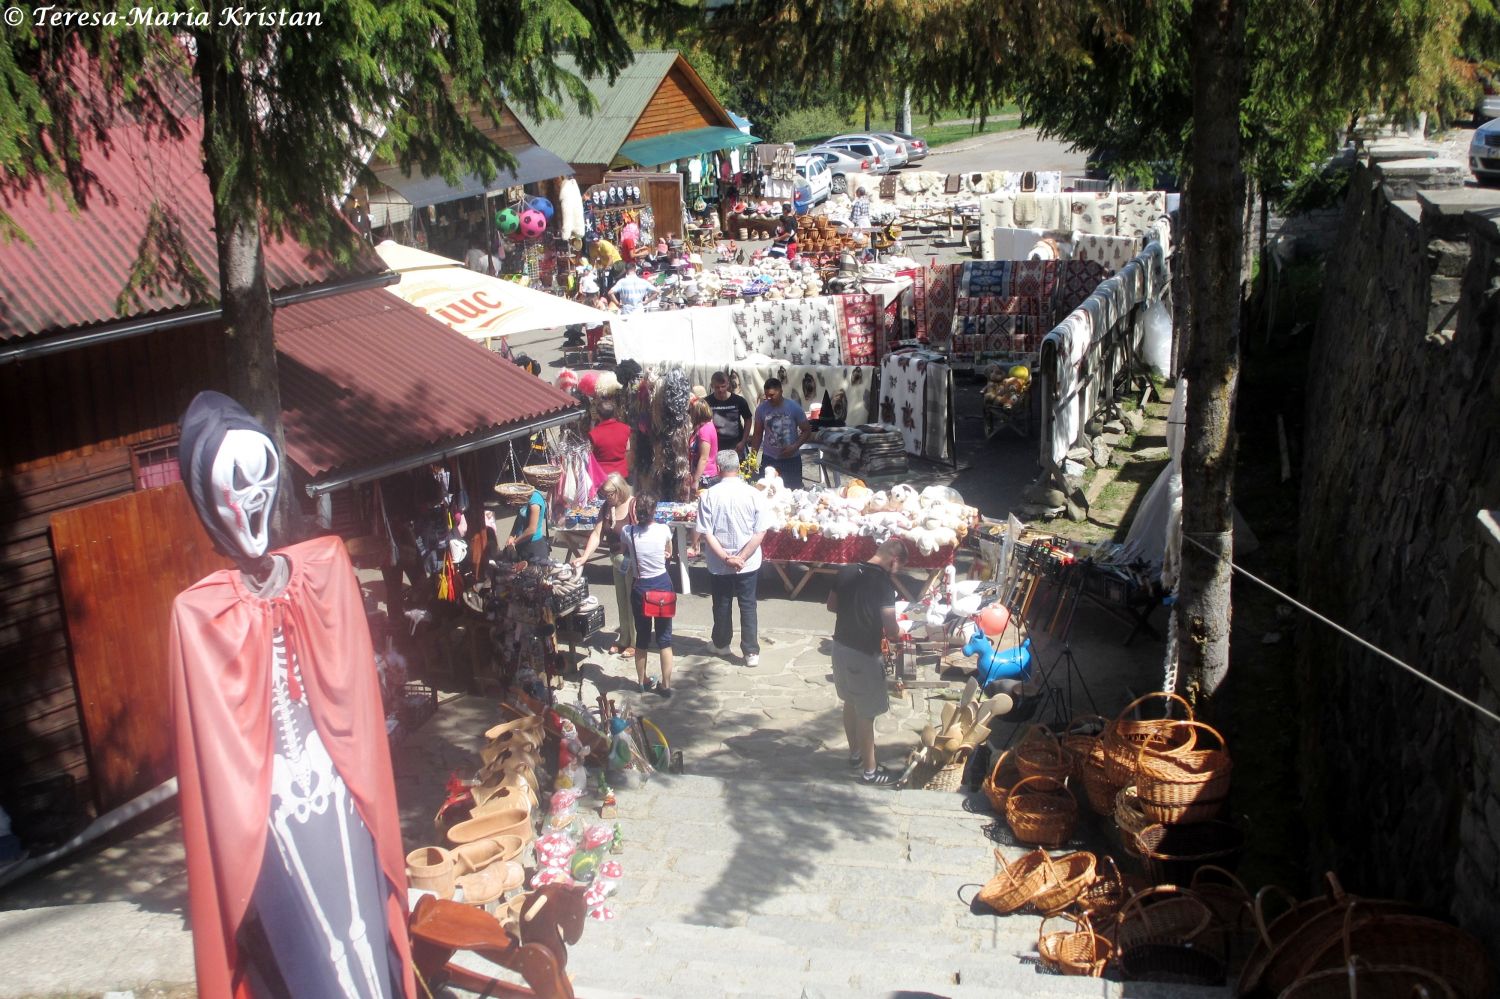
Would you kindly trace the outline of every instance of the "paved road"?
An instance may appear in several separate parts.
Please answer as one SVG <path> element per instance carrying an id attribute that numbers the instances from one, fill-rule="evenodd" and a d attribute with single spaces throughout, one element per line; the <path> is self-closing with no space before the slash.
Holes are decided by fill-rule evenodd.
<path id="1" fill-rule="evenodd" d="M 922 169 L 958 173 L 982 170 L 1062 170 L 1066 174 L 1082 175 L 1087 155 L 1083 151 L 1071 152 L 1068 143 L 1038 137 L 1036 130 L 1027 128 L 1007 132 L 991 133 L 937 148 L 920 165 Z"/>

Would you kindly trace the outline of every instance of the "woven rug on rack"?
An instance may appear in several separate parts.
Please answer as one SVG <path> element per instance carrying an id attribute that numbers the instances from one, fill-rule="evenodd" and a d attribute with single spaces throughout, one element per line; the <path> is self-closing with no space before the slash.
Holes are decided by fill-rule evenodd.
<path id="1" fill-rule="evenodd" d="M 1103 265 L 1107 272 L 1112 274 L 1118 271 L 1140 251 L 1142 242 L 1139 238 L 1091 234 L 1075 231 L 1072 235 L 1074 246 L 1074 261 L 1095 261 Z"/>
<path id="2" fill-rule="evenodd" d="M 925 321 L 925 333 L 929 341 L 936 346 L 946 345 L 951 337 L 952 320 L 955 309 L 959 264 L 936 264 L 926 268 L 923 280 L 925 301 L 919 308 L 919 322 Z"/>
<path id="3" fill-rule="evenodd" d="M 875 363 L 880 355 L 878 345 L 883 316 L 878 317 L 875 296 L 861 293 L 836 296 L 839 310 L 839 328 L 844 362 L 853 365 L 870 365 Z"/>
<path id="4" fill-rule="evenodd" d="M 1049 327 L 1054 326 L 1085 301 L 1094 290 L 1108 275 L 1103 265 L 1095 260 L 1071 260 L 1058 262 L 1056 285 L 1051 297 Z"/>
<path id="5" fill-rule="evenodd" d="M 952 455 L 948 432 L 949 412 L 948 407 L 952 381 L 952 370 L 944 356 L 931 351 L 917 350 L 888 355 L 881 364 L 880 417 L 882 423 L 896 428 L 901 434 L 908 453 L 935 460 L 948 460 Z"/>

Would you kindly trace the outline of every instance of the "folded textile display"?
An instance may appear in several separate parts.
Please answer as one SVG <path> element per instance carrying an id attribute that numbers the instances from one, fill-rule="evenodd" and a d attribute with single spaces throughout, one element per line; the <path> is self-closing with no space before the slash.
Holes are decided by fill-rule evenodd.
<path id="1" fill-rule="evenodd" d="M 908 467 L 905 440 L 897 430 L 876 424 L 818 430 L 812 439 L 843 468 L 855 473 L 871 476 L 904 473 Z"/>

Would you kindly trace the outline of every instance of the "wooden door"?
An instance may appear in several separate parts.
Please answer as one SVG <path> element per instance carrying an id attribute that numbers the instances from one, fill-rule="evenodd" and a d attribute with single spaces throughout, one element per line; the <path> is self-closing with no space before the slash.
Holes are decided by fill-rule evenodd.
<path id="1" fill-rule="evenodd" d="M 652 209 L 658 238 L 665 235 L 678 239 L 685 239 L 683 211 L 683 178 L 677 174 L 648 175 L 645 194 Z"/>
<path id="2" fill-rule="evenodd" d="M 52 539 L 96 805 L 101 813 L 126 802 L 174 774 L 167 660 L 171 604 L 178 592 L 229 562 L 215 553 L 181 482 L 60 512 L 51 518 Z"/>

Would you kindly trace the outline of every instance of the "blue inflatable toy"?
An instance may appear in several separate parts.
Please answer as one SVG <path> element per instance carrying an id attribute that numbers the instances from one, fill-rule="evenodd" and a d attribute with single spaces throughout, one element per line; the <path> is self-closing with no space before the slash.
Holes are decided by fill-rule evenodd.
<path id="1" fill-rule="evenodd" d="M 1026 678 L 1032 658 L 1031 639 L 1027 638 L 1020 646 L 1003 652 L 996 652 L 989 638 L 976 629 L 963 648 L 964 654 L 977 656 L 975 677 L 982 688 L 987 688 L 997 680 Z"/>

